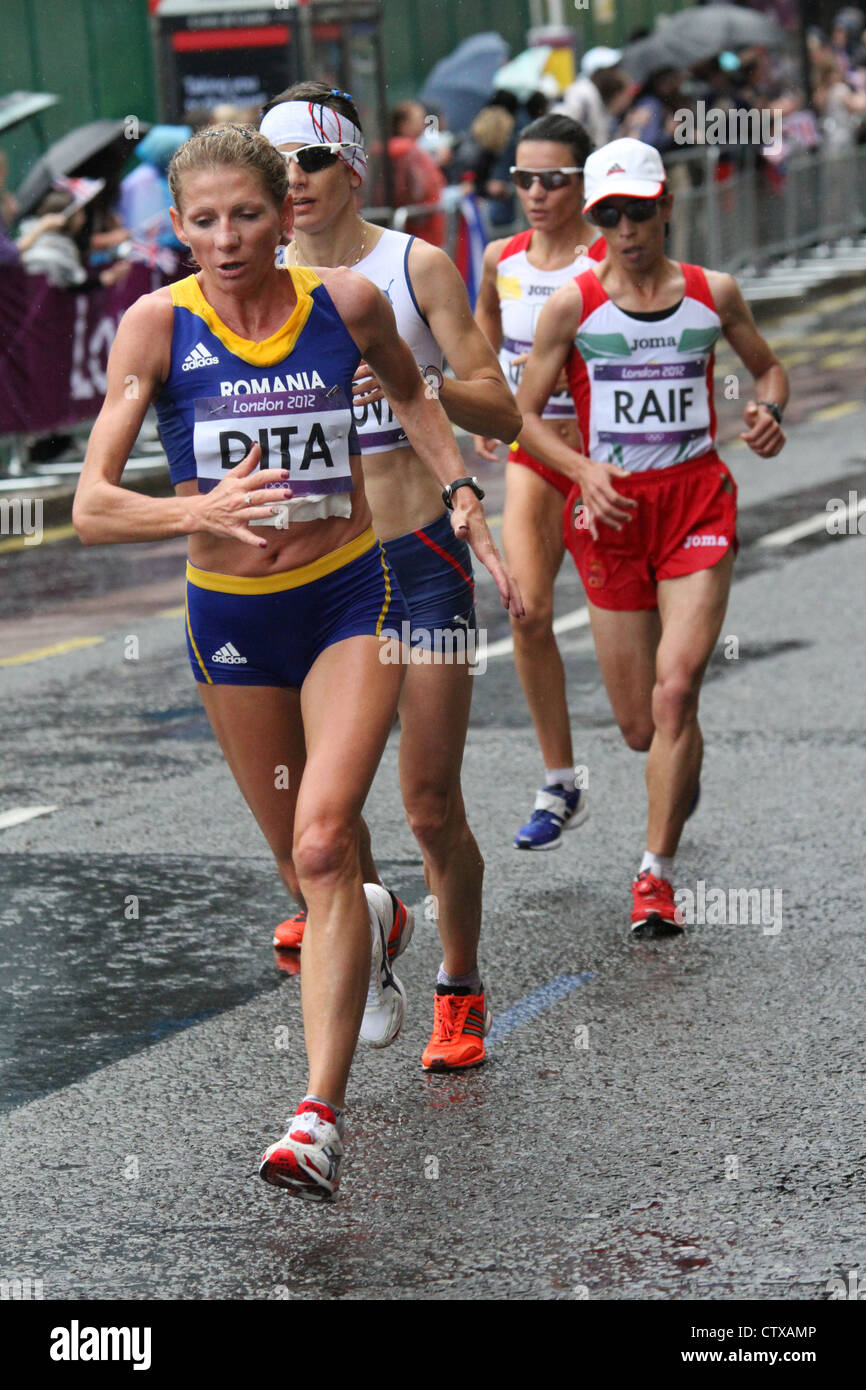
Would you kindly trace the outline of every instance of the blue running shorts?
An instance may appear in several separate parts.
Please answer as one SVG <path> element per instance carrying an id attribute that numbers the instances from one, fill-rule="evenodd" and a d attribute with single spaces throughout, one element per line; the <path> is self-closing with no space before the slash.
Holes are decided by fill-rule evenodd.
<path id="1" fill-rule="evenodd" d="M 474 603 L 474 584 L 471 554 L 468 544 L 454 536 L 449 513 L 445 512 L 441 518 L 422 529 L 388 541 L 385 547 L 388 562 L 396 576 L 409 613 L 412 646 L 430 650 L 434 648 L 436 631 L 474 631 L 477 625 Z M 400 623 L 389 614 L 387 628 L 400 632 Z"/>
<path id="2" fill-rule="evenodd" d="M 381 636 L 385 625 L 399 627 L 409 614 L 382 547 L 370 528 L 350 543 L 298 569 L 262 577 L 240 577 L 201 570 L 187 563 L 186 643 L 195 680 L 203 684 L 221 683 L 300 688 L 317 657 L 327 646 L 356 635 Z"/>

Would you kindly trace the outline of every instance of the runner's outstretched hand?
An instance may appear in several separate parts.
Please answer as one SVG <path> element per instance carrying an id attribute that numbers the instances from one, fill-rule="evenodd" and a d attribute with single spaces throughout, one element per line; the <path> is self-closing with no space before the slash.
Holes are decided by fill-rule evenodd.
<path id="1" fill-rule="evenodd" d="M 740 434 L 740 438 L 759 456 L 767 458 L 777 455 L 785 445 L 786 437 L 770 411 L 759 405 L 754 401 L 749 401 L 743 412 L 743 417 L 748 429 Z"/>
<path id="2" fill-rule="evenodd" d="M 503 606 L 518 619 L 526 614 L 517 583 L 507 570 L 492 537 L 482 508 L 474 495 L 471 505 L 460 504 L 459 498 L 463 488 L 454 494 L 454 507 L 451 518 L 453 533 L 469 545 L 480 563 L 488 569 L 497 587 Z"/>
<path id="3" fill-rule="evenodd" d="M 292 497 L 292 489 L 285 484 L 290 474 L 285 470 L 257 470 L 261 459 L 261 447 L 255 443 L 244 459 L 225 474 L 217 486 L 209 492 L 190 498 L 199 520 L 199 529 L 223 537 L 236 539 L 259 548 L 265 547 L 268 541 L 249 530 L 250 521 L 272 516 L 281 512 L 280 501 Z"/>

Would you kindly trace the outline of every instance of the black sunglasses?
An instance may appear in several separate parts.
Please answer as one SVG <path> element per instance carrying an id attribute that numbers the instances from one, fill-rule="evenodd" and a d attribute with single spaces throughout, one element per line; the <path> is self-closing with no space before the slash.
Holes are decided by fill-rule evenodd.
<path id="1" fill-rule="evenodd" d="M 624 214 L 629 221 L 638 223 L 650 220 L 655 214 L 662 199 L 640 199 L 630 200 L 620 205 L 609 203 L 602 203 L 591 209 L 587 216 L 598 226 L 605 229 L 615 228 Z"/>
<path id="2" fill-rule="evenodd" d="M 315 145 L 305 146 L 290 152 L 283 152 L 283 157 L 289 163 L 295 160 L 303 172 L 309 174 L 313 174 L 332 166 L 339 157 L 339 151 L 344 148 L 358 148 L 355 142 L 337 142 L 329 145 Z"/>
<path id="3" fill-rule="evenodd" d="M 544 190 L 549 191 L 561 188 L 571 181 L 571 176 L 583 172 L 582 168 L 575 166 L 568 166 L 554 169 L 538 170 L 511 166 L 510 171 L 511 179 L 515 186 L 525 191 L 530 189 L 533 183 L 537 178 Z"/>

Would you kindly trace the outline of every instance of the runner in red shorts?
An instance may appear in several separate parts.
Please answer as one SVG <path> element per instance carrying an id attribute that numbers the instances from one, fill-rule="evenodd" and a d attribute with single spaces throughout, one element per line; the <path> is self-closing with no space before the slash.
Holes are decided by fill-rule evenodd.
<path id="1" fill-rule="evenodd" d="M 650 145 L 620 138 L 591 155 L 585 164 L 586 214 L 604 231 L 608 257 L 556 293 L 543 310 L 517 399 L 525 420 L 521 441 L 530 452 L 574 481 L 564 510 L 564 534 L 586 588 L 598 661 L 615 716 L 629 747 L 649 753 L 646 769 L 648 800 L 647 848 L 633 885 L 632 931 L 636 937 L 679 933 L 682 923 L 672 892 L 673 862 L 684 823 L 697 801 L 703 744 L 697 713 L 702 678 L 724 619 L 736 547 L 736 485 L 716 451 L 712 379 L 714 344 L 723 333 L 754 380 L 754 397 L 744 409 L 744 440 L 759 457 L 774 457 L 785 444 L 780 422 L 788 396 L 787 374 L 756 327 L 733 276 L 668 260 L 663 247 L 672 205 L 660 156 Z M 539 417 L 565 363 L 584 444 L 582 455 L 554 438 Z"/>

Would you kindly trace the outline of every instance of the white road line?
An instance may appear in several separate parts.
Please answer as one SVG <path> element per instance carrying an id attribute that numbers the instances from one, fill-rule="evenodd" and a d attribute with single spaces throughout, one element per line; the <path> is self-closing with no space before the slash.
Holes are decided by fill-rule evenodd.
<path id="1" fill-rule="evenodd" d="M 4 813 L 0 813 L 0 830 L 5 829 L 57 810 L 57 806 L 35 806 L 15 808 Z"/>
<path id="2" fill-rule="evenodd" d="M 589 611 L 585 606 L 565 614 L 554 620 L 553 625 L 553 632 L 557 635 L 589 624 Z M 498 640 L 485 648 L 478 646 L 478 659 L 486 658 L 488 660 L 504 656 L 513 652 L 513 637 L 509 637 Z"/>
<path id="3" fill-rule="evenodd" d="M 758 547 L 781 547 L 811 534 L 826 530 L 830 519 L 838 526 L 841 521 L 841 514 L 829 512 L 825 510 L 801 521 L 764 536 L 756 543 Z M 856 502 L 849 503 L 846 512 L 846 524 L 857 520 L 858 516 L 866 511 L 866 497 Z"/>

